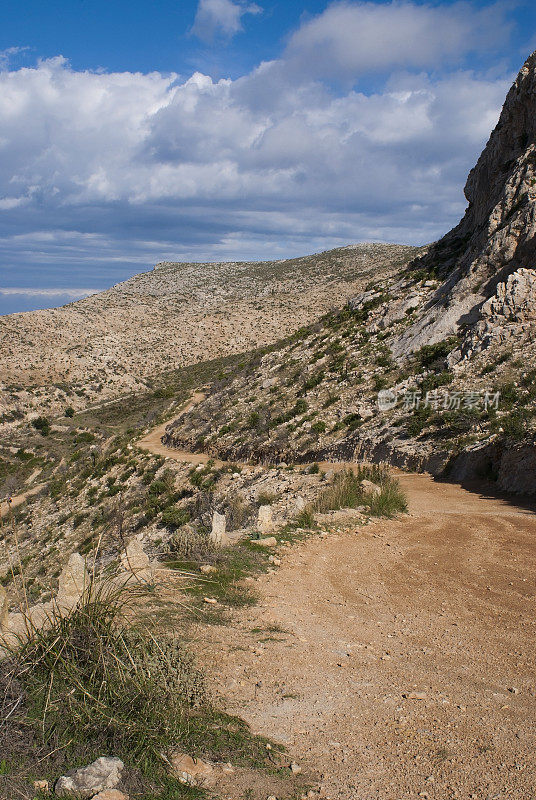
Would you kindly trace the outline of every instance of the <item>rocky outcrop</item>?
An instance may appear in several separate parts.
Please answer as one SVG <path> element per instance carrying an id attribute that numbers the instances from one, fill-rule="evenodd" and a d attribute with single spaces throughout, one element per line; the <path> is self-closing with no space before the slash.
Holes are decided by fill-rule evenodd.
<path id="1" fill-rule="evenodd" d="M 424 268 L 433 275 L 443 278 L 443 282 L 419 319 L 394 345 L 396 355 L 438 341 L 458 332 L 460 327 L 477 323 L 482 305 L 495 294 L 499 283 L 508 283 L 508 277 L 521 268 L 532 269 L 536 264 L 536 55 L 534 52 L 526 61 L 508 94 L 498 123 L 476 165 L 470 172 L 465 188 L 465 194 L 469 204 L 464 217 L 459 224 L 431 248 L 424 257 L 414 262 L 414 268 Z"/>
<path id="2" fill-rule="evenodd" d="M 494 344 L 499 345 L 514 340 L 521 340 L 534 334 L 534 323 L 536 319 L 536 270 L 521 268 L 508 277 L 506 282 L 498 284 L 494 295 L 487 300 L 481 307 L 478 321 L 467 333 L 461 346 L 451 359 L 452 365 L 464 357 L 471 356 L 484 350 Z"/>

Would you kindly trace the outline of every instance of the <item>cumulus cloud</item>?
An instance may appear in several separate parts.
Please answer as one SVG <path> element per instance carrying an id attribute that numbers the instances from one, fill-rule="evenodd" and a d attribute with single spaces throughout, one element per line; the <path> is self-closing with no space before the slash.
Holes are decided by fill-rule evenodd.
<path id="1" fill-rule="evenodd" d="M 472 52 L 484 52 L 505 42 L 511 27 L 507 22 L 505 5 L 499 2 L 479 9 L 465 2 L 436 6 L 393 0 L 389 3 L 363 2 L 342 2 L 332 4 L 321 14 L 304 23 L 289 40 L 284 59 L 291 71 L 324 77 L 353 79 L 364 73 L 388 70 L 397 67 L 437 68 L 446 62 L 452 62 Z"/>
<path id="2" fill-rule="evenodd" d="M 230 0 L 200 0 L 191 32 L 200 39 L 207 42 L 211 42 L 218 36 L 229 38 L 243 30 L 242 17 L 248 14 L 257 15 L 263 10 L 255 3 L 247 4 L 234 2 Z"/>
<path id="3" fill-rule="evenodd" d="M 74 71 L 62 57 L 40 62 L 36 67 L 0 72 L 0 260 L 15 274 L 22 264 L 32 264 L 70 286 L 72 270 L 83 271 L 91 263 L 92 280 L 84 284 L 103 285 L 160 260 L 217 260 L 286 257 L 362 240 L 425 242 L 437 237 L 462 216 L 465 202 L 460 188 L 495 123 L 512 75 L 494 76 L 460 67 L 427 72 L 415 55 L 414 70 L 393 68 L 373 91 L 359 90 L 359 84 L 341 91 L 319 77 L 317 63 L 307 75 L 295 66 L 314 39 L 308 20 L 289 42 L 283 57 L 235 80 L 215 80 L 197 72 L 186 80 L 176 75 Z M 453 48 L 462 48 L 460 3 L 453 9 Z M 405 14 L 435 13 L 440 8 L 399 3 L 392 6 Z M 350 6 L 337 4 L 319 16 L 346 13 Z M 361 70 L 355 59 L 350 63 L 343 47 L 340 63 Z M 357 9 L 369 13 L 371 4 L 358 4 Z M 470 21 L 479 13 L 467 6 Z M 393 63 L 403 60 L 400 49 Z"/>

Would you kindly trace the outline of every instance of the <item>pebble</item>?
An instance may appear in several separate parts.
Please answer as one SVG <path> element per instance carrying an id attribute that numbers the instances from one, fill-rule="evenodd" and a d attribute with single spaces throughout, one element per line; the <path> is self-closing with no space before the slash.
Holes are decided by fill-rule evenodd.
<path id="1" fill-rule="evenodd" d="M 204 597 L 203 600 L 205 603 L 212 604 L 217 604 L 217 600 L 214 598 L 208 597 Z"/>
<path id="2" fill-rule="evenodd" d="M 302 769 L 300 765 L 295 762 L 291 762 L 290 767 L 291 770 L 293 774 L 297 774 L 301 773 Z"/>

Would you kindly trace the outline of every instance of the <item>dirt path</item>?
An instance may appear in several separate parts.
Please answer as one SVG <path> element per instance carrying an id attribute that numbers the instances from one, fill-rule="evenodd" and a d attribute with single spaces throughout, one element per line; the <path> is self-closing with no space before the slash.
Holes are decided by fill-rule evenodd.
<path id="1" fill-rule="evenodd" d="M 533 509 L 432 480 L 429 476 L 397 474 L 409 498 L 410 514 L 393 521 L 383 520 L 355 530 L 315 538 L 281 551 L 282 567 L 258 581 L 261 604 L 237 615 L 232 626 L 201 629 L 199 638 L 202 660 L 229 710 L 245 718 L 254 730 L 286 744 L 291 756 L 321 777 L 321 796 L 337 800 L 397 800 L 420 797 L 431 800 L 535 800 L 536 651 L 535 618 L 536 516 Z M 159 426 L 138 443 L 147 450 L 191 463 L 203 463 L 208 457 L 163 447 L 160 440 L 166 425 Z M 185 413 L 203 398 L 197 393 L 181 412 Z"/>
<path id="2" fill-rule="evenodd" d="M 162 444 L 161 439 L 164 434 L 167 427 L 172 421 L 169 420 L 154 428 L 136 443 L 139 447 L 156 455 L 161 455 L 179 461 L 197 465 L 205 463 L 209 460 L 209 456 L 203 453 L 193 453 L 168 447 Z M 206 398 L 202 392 L 197 392 L 192 395 L 190 399 L 179 411 L 173 419 L 175 421 L 187 413 Z M 215 466 L 220 466 L 221 462 L 215 461 Z"/>
<path id="3" fill-rule="evenodd" d="M 24 503 L 29 497 L 33 496 L 43 489 L 45 485 L 44 483 L 40 483 L 23 493 L 11 497 L 11 501 L 3 500 L 0 503 L 0 518 L 7 516 L 11 510 L 13 510 Z"/>
<path id="4" fill-rule="evenodd" d="M 417 475 L 401 475 L 401 481 L 409 495 L 410 515 L 394 521 L 379 521 L 359 530 L 315 538 L 282 552 L 283 566 L 259 581 L 261 604 L 241 614 L 230 628 L 209 628 L 209 641 L 203 645 L 203 661 L 229 708 L 249 721 L 255 730 L 285 743 L 294 759 L 321 774 L 322 795 L 336 800 L 398 800 L 421 797 L 436 800 L 459 798 L 535 800 L 536 702 L 534 584 L 536 517 L 533 511 Z"/>

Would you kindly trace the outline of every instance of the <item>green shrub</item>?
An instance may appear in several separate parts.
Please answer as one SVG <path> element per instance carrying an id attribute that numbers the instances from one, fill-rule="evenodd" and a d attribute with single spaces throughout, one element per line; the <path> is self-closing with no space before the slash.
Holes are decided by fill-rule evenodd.
<path id="1" fill-rule="evenodd" d="M 389 382 L 385 376 L 375 375 L 373 378 L 373 386 L 376 391 L 387 388 L 389 386 Z"/>
<path id="2" fill-rule="evenodd" d="M 296 403 L 292 410 L 292 416 L 295 416 L 306 413 L 308 409 L 308 404 L 303 398 L 299 398 Z"/>
<path id="3" fill-rule="evenodd" d="M 345 416 L 342 421 L 350 430 L 354 430 L 362 425 L 364 421 L 360 414 L 356 412 L 354 412 Z"/>
<path id="4" fill-rule="evenodd" d="M 309 529 L 314 527 L 314 516 L 312 508 L 305 508 L 297 515 L 293 522 L 295 526 L 302 528 Z"/>
<path id="5" fill-rule="evenodd" d="M 271 505 L 279 499 L 277 494 L 269 491 L 260 491 L 257 496 L 256 501 L 258 505 Z"/>
<path id="6" fill-rule="evenodd" d="M 140 768 L 162 764 L 162 754 L 185 735 L 189 711 L 202 706 L 206 696 L 202 678 L 178 640 L 158 639 L 144 631 L 126 627 L 122 615 L 128 600 L 125 592 L 103 590 L 100 594 L 87 597 L 68 617 L 52 616 L 49 629 L 31 630 L 28 641 L 12 652 L 10 661 L 11 677 L 16 683 L 23 700 L 19 722 L 26 735 L 32 734 L 37 748 L 43 747 L 48 755 L 60 748 L 76 760 L 78 751 L 89 761 L 103 753 L 111 753 Z"/>
<path id="7" fill-rule="evenodd" d="M 529 426 L 530 414 L 524 410 L 518 409 L 520 410 L 515 410 L 500 419 L 500 424 L 503 429 L 504 436 L 516 440 L 520 440 L 524 438 L 527 433 Z"/>
<path id="8" fill-rule="evenodd" d="M 326 430 L 326 423 L 322 421 L 318 421 L 312 425 L 311 428 L 312 431 L 319 434 L 324 433 Z"/>
<path id="9" fill-rule="evenodd" d="M 245 428 L 252 429 L 257 428 L 260 424 L 261 418 L 258 412 L 255 411 L 250 413 L 246 421 Z"/>
<path id="10" fill-rule="evenodd" d="M 431 345 L 425 345 L 418 350 L 414 355 L 415 359 L 421 370 L 426 369 L 433 369 L 437 371 L 442 371 L 444 367 L 445 357 L 455 348 L 458 343 L 458 338 L 454 336 Z"/>
<path id="11" fill-rule="evenodd" d="M 50 432 L 50 423 L 48 419 L 44 416 L 40 416 L 33 420 L 32 421 L 32 426 L 41 433 L 42 436 L 48 436 Z"/>
<path id="12" fill-rule="evenodd" d="M 67 407 L 65 410 L 65 416 L 69 418 L 70 418 L 74 417 L 75 411 L 72 407 Z"/>
<path id="13" fill-rule="evenodd" d="M 163 480 L 154 480 L 149 486 L 148 491 L 150 495 L 160 495 L 164 493 L 168 488 L 166 484 Z"/>
<path id="14" fill-rule="evenodd" d="M 162 516 L 161 518 L 162 524 L 169 528 L 178 528 L 190 521 L 190 514 L 188 510 L 174 506 L 169 506 L 162 511 Z"/>

